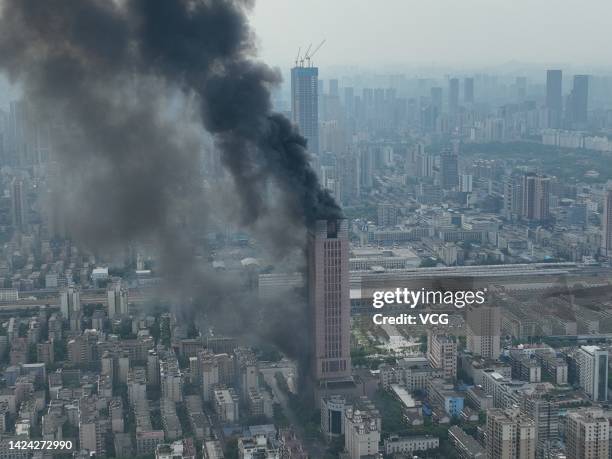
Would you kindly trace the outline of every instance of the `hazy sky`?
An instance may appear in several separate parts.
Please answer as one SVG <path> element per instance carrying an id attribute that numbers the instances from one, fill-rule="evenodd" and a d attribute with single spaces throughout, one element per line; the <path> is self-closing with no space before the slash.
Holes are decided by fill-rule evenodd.
<path id="1" fill-rule="evenodd" d="M 320 42 L 324 37 L 328 40 L 315 58 L 319 67 L 336 64 L 373 66 L 403 64 L 476 66 L 504 64 L 513 61 L 538 64 L 610 65 L 610 47 L 612 43 L 612 0 L 343 0 L 258 0 L 250 20 L 257 33 L 261 57 L 273 66 L 290 67 L 299 47 Z"/>

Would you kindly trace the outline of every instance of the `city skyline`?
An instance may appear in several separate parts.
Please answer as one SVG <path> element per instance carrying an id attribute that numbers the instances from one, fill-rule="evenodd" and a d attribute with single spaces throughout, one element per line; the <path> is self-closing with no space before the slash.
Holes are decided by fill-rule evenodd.
<path id="1" fill-rule="evenodd" d="M 596 64 L 612 7 L 606 3 L 466 1 L 373 1 L 129 0 L 0 0 L 0 241 L 0 458 L 14 459 L 255 459 L 609 459 L 612 436 L 611 388 L 612 318 L 612 70 Z"/>

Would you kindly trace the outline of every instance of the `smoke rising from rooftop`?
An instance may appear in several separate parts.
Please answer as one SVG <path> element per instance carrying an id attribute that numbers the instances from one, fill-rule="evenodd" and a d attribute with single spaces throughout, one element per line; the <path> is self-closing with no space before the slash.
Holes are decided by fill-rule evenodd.
<path id="1" fill-rule="evenodd" d="M 196 105 L 195 115 L 213 138 L 226 170 L 231 174 L 239 198 L 242 223 L 256 228 L 273 210 L 280 225 L 262 225 L 279 235 L 277 244 L 290 243 L 291 239 L 280 237 L 285 230 L 282 223 L 309 227 L 317 218 L 339 217 L 339 208 L 327 192 L 322 189 L 308 159 L 305 141 L 285 117 L 272 112 L 269 89 L 280 81 L 279 73 L 254 59 L 253 35 L 246 14 L 252 2 L 219 0 L 184 0 L 157 2 L 134 0 L 111 2 L 103 0 L 3 0 L 0 28 L 0 67 L 23 87 L 26 99 L 40 114 L 56 122 L 55 152 L 64 173 L 77 177 L 70 183 L 79 198 L 63 203 L 70 211 L 68 229 L 91 244 L 130 241 L 141 236 L 155 235 L 163 246 L 170 241 L 177 209 L 190 206 L 193 215 L 206 215 L 193 204 L 206 206 L 201 196 L 199 161 L 201 143 L 193 124 L 164 117 L 166 99 L 177 92 Z M 273 194 L 282 204 L 271 205 L 269 187 L 281 192 Z"/>

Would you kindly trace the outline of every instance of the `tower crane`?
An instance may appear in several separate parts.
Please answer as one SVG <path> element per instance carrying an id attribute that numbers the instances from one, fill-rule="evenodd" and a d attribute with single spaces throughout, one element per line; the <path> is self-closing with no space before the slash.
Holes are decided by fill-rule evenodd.
<path id="1" fill-rule="evenodd" d="M 298 47 L 298 50 L 297 55 L 295 59 L 295 66 L 297 67 L 299 62 L 301 47 L 302 46 Z"/>
<path id="2" fill-rule="evenodd" d="M 306 50 L 306 51 L 304 55 L 300 61 L 300 66 L 303 66 L 304 64 L 304 60 L 308 57 L 308 53 L 309 53 L 312 46 L 312 43 L 311 43 Z"/>
<path id="3" fill-rule="evenodd" d="M 309 54 L 310 49 L 312 45 L 310 46 L 309 47 L 305 54 L 302 60 L 306 60 L 308 68 L 309 67 L 311 66 L 311 60 L 317 52 L 323 45 L 326 41 L 326 39 L 325 39 L 311 52 L 313 53 Z"/>

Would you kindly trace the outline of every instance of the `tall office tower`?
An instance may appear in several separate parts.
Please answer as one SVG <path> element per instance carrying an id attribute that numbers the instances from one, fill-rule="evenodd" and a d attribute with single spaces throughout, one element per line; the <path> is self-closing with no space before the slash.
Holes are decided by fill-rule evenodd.
<path id="1" fill-rule="evenodd" d="M 23 150 L 26 145 L 25 139 L 27 136 L 27 120 L 25 102 L 21 101 L 11 101 L 9 107 L 9 112 L 6 121 L 6 127 L 4 135 L 3 162 L 12 166 L 19 166 L 21 162 L 20 160 L 23 156 Z"/>
<path id="2" fill-rule="evenodd" d="M 473 175 L 471 174 L 461 174 L 459 178 L 460 178 L 459 182 L 459 191 L 463 193 L 471 193 L 473 190 Z"/>
<path id="3" fill-rule="evenodd" d="M 370 189 L 373 185 L 374 154 L 372 150 L 366 146 L 360 148 L 359 153 L 360 188 Z"/>
<path id="4" fill-rule="evenodd" d="M 456 188 L 459 184 L 458 161 L 458 155 L 450 150 L 445 150 L 440 155 L 440 184 L 443 189 L 448 190 Z"/>
<path id="5" fill-rule="evenodd" d="M 301 65 L 291 69 L 291 87 L 292 95 L 291 102 L 292 120 L 294 124 L 298 126 L 300 132 L 307 140 L 308 150 L 315 155 L 319 152 L 318 143 L 318 68 Z"/>
<path id="6" fill-rule="evenodd" d="M 442 87 L 432 87 L 430 90 L 430 96 L 429 105 L 422 108 L 421 113 L 422 118 L 421 121 L 424 129 L 432 131 L 436 129 L 437 121 L 442 113 Z"/>
<path id="7" fill-rule="evenodd" d="M 464 99 L 465 103 L 470 104 L 474 103 L 474 78 L 470 77 L 464 79 Z"/>
<path id="8" fill-rule="evenodd" d="M 527 78 L 525 77 L 516 77 L 516 82 L 515 82 L 517 94 L 517 101 L 520 102 L 524 101 L 527 95 Z"/>
<path id="9" fill-rule="evenodd" d="M 595 346 L 581 346 L 574 355 L 577 367 L 578 377 L 580 386 L 591 399 L 595 401 L 608 401 L 608 388 L 607 384 L 608 378 L 608 350 Z"/>
<path id="10" fill-rule="evenodd" d="M 149 349 L 147 357 L 147 384 L 151 386 L 155 387 L 159 386 L 160 382 L 160 364 L 159 357 L 156 351 L 152 349 Z"/>
<path id="11" fill-rule="evenodd" d="M 442 107 L 443 103 L 442 100 L 442 91 L 443 91 L 441 87 L 431 87 L 430 92 L 431 106 L 435 108 L 437 113 L 435 114 L 440 115 L 442 111 Z"/>
<path id="12" fill-rule="evenodd" d="M 486 444 L 487 458 L 496 459 L 535 459 L 536 455 L 536 431 L 534 421 L 524 416 L 518 414 L 518 410 L 508 410 L 492 409 L 487 411 L 486 430 Z"/>
<path id="13" fill-rule="evenodd" d="M 182 376 L 178 362 L 175 358 L 168 356 L 167 359 L 160 361 L 160 380 L 163 399 L 175 402 L 183 402 L 183 395 L 182 388 L 183 390 Z"/>
<path id="14" fill-rule="evenodd" d="M 79 400 L 78 419 L 78 426 L 79 446 L 85 450 L 91 451 L 102 457 L 106 456 L 106 442 L 105 440 L 107 427 L 104 420 L 102 419 L 96 406 L 97 397 L 84 397 Z"/>
<path id="15" fill-rule="evenodd" d="M 566 417 L 566 449 L 567 459 L 607 459 L 609 452 L 609 425 L 608 418 L 604 416 L 602 410 L 593 408 L 585 408 L 569 411 Z"/>
<path id="16" fill-rule="evenodd" d="M 341 196 L 344 204 L 349 204 L 359 197 L 360 193 L 360 157 L 352 151 L 349 151 L 338 157 L 338 168 L 341 174 L 340 181 L 342 188 Z"/>
<path id="17" fill-rule="evenodd" d="M 561 117 L 563 108 L 562 95 L 562 70 L 547 70 L 546 91 L 546 107 L 549 112 L 549 126 L 555 128 L 560 127 Z"/>
<path id="18" fill-rule="evenodd" d="M 117 316 L 123 316 L 128 314 L 128 289 L 123 284 L 120 278 L 113 278 L 107 288 L 108 314 L 109 320 Z"/>
<path id="19" fill-rule="evenodd" d="M 605 192 L 604 199 L 602 217 L 602 230 L 601 251 L 603 256 L 612 257 L 612 189 L 610 189 Z"/>
<path id="20" fill-rule="evenodd" d="M 422 177 L 434 177 L 434 165 L 435 159 L 433 155 L 424 152 L 420 152 L 417 160 L 419 176 Z"/>
<path id="21" fill-rule="evenodd" d="M 587 123 L 588 101 L 588 87 L 589 79 L 588 75 L 575 75 L 573 81 L 573 88 L 571 94 L 571 120 L 574 126 L 582 127 Z"/>
<path id="22" fill-rule="evenodd" d="M 198 354 L 200 374 L 200 378 L 202 390 L 202 397 L 205 402 L 213 400 L 213 393 L 215 388 L 220 385 L 221 379 L 219 361 L 214 354 L 207 352 L 202 352 Z"/>
<path id="23" fill-rule="evenodd" d="M 457 111 L 459 107 L 459 78 L 451 78 L 449 81 L 449 110 L 452 114 Z"/>
<path id="24" fill-rule="evenodd" d="M 23 179 L 15 177 L 12 181 L 11 186 L 11 209 L 12 223 L 15 230 L 22 231 L 26 231 L 28 224 L 28 218 L 27 199 L 26 194 L 27 192 L 25 183 Z"/>
<path id="25" fill-rule="evenodd" d="M 355 96 L 353 87 L 344 87 L 344 97 L 343 101 L 344 105 L 345 117 L 347 121 L 351 121 L 348 124 L 348 128 L 350 128 L 349 132 L 352 133 L 353 125 L 355 117 Z"/>
<path id="26" fill-rule="evenodd" d="M 523 197 L 522 214 L 523 218 L 529 221 L 544 221 L 549 219 L 550 215 L 549 211 L 550 193 L 550 178 L 533 174 L 526 174 L 523 178 L 523 183 L 522 187 Z"/>
<path id="27" fill-rule="evenodd" d="M 499 307 L 495 306 L 484 305 L 480 306 L 473 305 L 468 307 L 466 318 L 467 326 L 467 349 L 474 354 L 490 359 L 497 359 L 501 351 L 500 345 L 501 325 L 501 311 Z"/>
<path id="28" fill-rule="evenodd" d="M 350 337 L 350 308 L 348 258 L 349 254 L 348 239 L 348 221 L 343 220 L 318 220 L 309 235 L 308 242 L 308 280 L 309 304 L 312 316 L 312 374 L 319 387 L 338 381 L 351 380 Z"/>
<path id="29" fill-rule="evenodd" d="M 61 289 L 60 292 L 60 310 L 65 320 L 71 320 L 78 317 L 81 309 L 80 296 L 80 288 L 73 286 L 69 286 Z"/>
<path id="30" fill-rule="evenodd" d="M 503 212 L 504 216 L 509 219 L 519 219 L 522 215 L 522 206 L 523 202 L 522 187 L 522 181 L 520 178 L 511 176 L 504 181 Z"/>
<path id="31" fill-rule="evenodd" d="M 538 392 L 537 388 L 535 393 L 523 396 L 521 402 L 521 413 L 530 418 L 535 422 L 537 445 L 538 455 L 542 455 L 549 447 L 559 439 L 559 406 L 558 402 L 547 397 L 546 391 Z"/>
<path id="32" fill-rule="evenodd" d="M 427 357 L 432 367 L 442 369 L 444 372 L 444 377 L 448 379 L 456 379 L 457 375 L 457 342 L 450 336 L 445 334 L 437 333 L 430 329 L 427 334 L 428 341 L 427 346 Z"/>
<path id="33" fill-rule="evenodd" d="M 339 84 L 337 79 L 330 79 L 329 82 L 329 95 L 339 97 Z"/>
<path id="34" fill-rule="evenodd" d="M 258 362 L 256 356 L 250 348 L 239 347 L 234 350 L 235 376 L 236 377 L 235 386 L 239 390 L 242 401 L 246 403 L 248 400 L 249 394 L 252 389 L 257 390 L 259 386 L 258 381 L 259 370 L 258 369 Z"/>
<path id="35" fill-rule="evenodd" d="M 373 115 L 374 109 L 374 92 L 372 88 L 363 88 L 362 91 L 361 102 L 361 106 L 359 112 L 360 117 L 362 118 L 361 120 L 365 125 Z"/>

